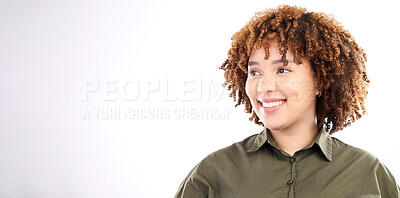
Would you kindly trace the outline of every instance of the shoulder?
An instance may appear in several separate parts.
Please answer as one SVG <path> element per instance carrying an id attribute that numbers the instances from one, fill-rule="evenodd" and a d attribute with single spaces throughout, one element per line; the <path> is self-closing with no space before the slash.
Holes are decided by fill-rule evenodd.
<path id="1" fill-rule="evenodd" d="M 371 165 L 378 165 L 380 162 L 377 157 L 372 154 L 369 152 L 359 148 L 355 147 L 344 142 L 334 137 L 332 137 L 332 144 L 333 158 L 339 159 L 342 160 L 344 159 L 349 160 L 354 159 L 354 160 L 358 159 L 360 160 L 361 158 L 362 163 L 367 163 Z"/>
<path id="2" fill-rule="evenodd" d="M 241 141 L 236 142 L 229 146 L 220 149 L 210 154 L 203 159 L 198 165 L 198 167 L 204 167 L 202 168 L 210 167 L 215 168 L 228 165 L 233 163 L 237 164 L 238 161 L 242 161 L 247 159 L 248 158 L 250 153 L 247 152 L 254 142 L 255 139 L 257 135 L 257 133 L 246 138 Z"/>
<path id="3" fill-rule="evenodd" d="M 380 167 L 384 167 L 383 163 L 379 160 L 376 156 L 369 152 L 360 148 L 350 145 L 336 138 L 332 137 L 332 156 L 334 162 L 336 159 L 336 163 L 348 164 L 350 167 L 350 165 L 359 167 L 359 169 L 369 169 L 372 171 L 379 169 Z"/>
<path id="4" fill-rule="evenodd" d="M 226 147 L 218 150 L 210 154 L 198 163 L 190 172 L 185 179 L 181 184 L 175 197 L 214 197 L 217 193 L 217 188 L 220 184 L 221 180 L 228 175 L 232 171 L 232 167 L 238 167 L 242 162 L 246 161 L 248 147 L 252 145 L 256 136 L 257 135 L 253 135 L 243 140 Z M 232 166 L 232 163 L 236 165 Z"/>
<path id="5" fill-rule="evenodd" d="M 247 154 L 247 151 L 251 146 L 257 134 L 255 134 L 248 137 L 241 141 L 236 142 L 229 146 L 220 149 L 209 154 L 198 163 L 191 172 L 192 173 L 204 172 L 204 168 L 205 169 L 215 168 L 217 166 L 224 166 L 224 164 L 231 163 L 233 159 L 234 160 L 239 160 L 242 158 L 246 158 Z M 208 174 L 211 171 L 207 171 Z M 190 173 L 189 176 L 191 176 Z"/>
<path id="6" fill-rule="evenodd" d="M 342 166 L 351 170 L 357 174 L 360 179 L 364 177 L 365 181 L 374 182 L 383 194 L 386 194 L 386 197 L 393 197 L 393 195 L 399 196 L 399 189 L 397 185 L 394 177 L 387 167 L 375 156 L 369 152 L 359 148 L 347 144 L 336 138 L 332 137 L 333 160 L 334 164 Z"/>
<path id="7" fill-rule="evenodd" d="M 203 177 L 207 180 L 211 181 L 223 174 L 227 171 L 228 166 L 230 170 L 233 167 L 240 167 L 244 162 L 248 161 L 249 154 L 247 151 L 252 145 L 257 134 L 250 136 L 241 141 L 232 144 L 232 145 L 225 147 L 213 152 L 200 161 L 194 168 L 188 176 L 189 177 L 199 177 L 199 176 Z M 233 163 L 236 166 L 232 166 Z"/>

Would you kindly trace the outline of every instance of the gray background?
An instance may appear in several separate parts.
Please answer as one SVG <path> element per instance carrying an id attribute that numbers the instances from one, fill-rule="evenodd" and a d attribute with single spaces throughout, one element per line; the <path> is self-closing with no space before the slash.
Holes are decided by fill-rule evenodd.
<path id="1" fill-rule="evenodd" d="M 273 7 L 286 1 L 254 1 L 250 3 L 230 1 L 103 1 L 0 0 L 0 9 L 0 197 L 11 198 L 27 197 L 32 198 L 141 197 L 172 197 L 187 173 L 207 154 L 261 131 L 260 127 L 252 125 L 242 107 L 234 108 L 234 103 L 227 97 L 228 92 L 222 88 L 223 74 L 218 68 L 225 60 L 232 34 L 240 29 L 254 13 L 268 7 Z M 345 142 L 368 151 L 378 157 L 392 172 L 400 182 L 400 164 L 397 119 L 399 110 L 397 82 L 400 71 L 398 58 L 399 32 L 397 26 L 398 12 L 390 1 L 309 1 L 290 3 L 304 6 L 309 10 L 321 11 L 334 14 L 350 32 L 368 55 L 367 69 L 371 82 L 367 106 L 370 114 L 334 136 Z M 206 117 L 198 112 L 213 112 Z M 96 117 L 96 110 L 102 113 Z"/>

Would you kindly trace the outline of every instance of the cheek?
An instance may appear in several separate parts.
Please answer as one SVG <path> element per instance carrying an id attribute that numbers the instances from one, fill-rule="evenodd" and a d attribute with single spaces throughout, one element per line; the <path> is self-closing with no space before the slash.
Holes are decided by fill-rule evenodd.
<path id="1" fill-rule="evenodd" d="M 245 89 L 246 93 L 250 100 L 252 100 L 252 97 L 253 99 L 255 93 L 254 86 L 251 80 L 247 79 L 246 82 Z"/>
<path id="2" fill-rule="evenodd" d="M 251 97 L 249 95 L 249 91 L 248 87 L 249 83 L 248 85 L 248 80 L 246 80 L 245 88 L 245 92 L 248 97 Z"/>
<path id="3" fill-rule="evenodd" d="M 277 91 L 284 95 L 285 97 L 289 98 L 291 96 L 296 94 L 296 88 L 293 87 L 293 82 L 290 80 L 286 80 L 284 81 L 276 82 L 276 87 Z"/>
<path id="4" fill-rule="evenodd" d="M 288 83 L 286 89 L 285 87 L 286 93 L 287 95 L 291 97 L 292 100 L 300 101 L 301 100 L 314 100 L 315 98 L 315 94 L 314 94 L 316 89 L 315 86 L 312 81 L 311 81 L 294 80 L 289 83 Z"/>
<path id="5" fill-rule="evenodd" d="M 257 105 L 257 97 L 258 93 L 257 88 L 257 84 L 256 86 L 257 81 L 253 79 L 252 81 L 251 79 L 246 81 L 245 91 L 250 101 L 250 103 L 252 107 L 256 107 Z"/>

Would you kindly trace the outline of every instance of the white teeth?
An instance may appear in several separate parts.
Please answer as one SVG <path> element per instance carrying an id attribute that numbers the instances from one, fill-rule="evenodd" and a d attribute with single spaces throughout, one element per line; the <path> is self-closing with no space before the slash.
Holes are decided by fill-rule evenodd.
<path id="1" fill-rule="evenodd" d="M 263 107 L 271 107 L 278 106 L 284 103 L 286 101 L 279 101 L 277 102 L 263 103 L 262 104 Z"/>

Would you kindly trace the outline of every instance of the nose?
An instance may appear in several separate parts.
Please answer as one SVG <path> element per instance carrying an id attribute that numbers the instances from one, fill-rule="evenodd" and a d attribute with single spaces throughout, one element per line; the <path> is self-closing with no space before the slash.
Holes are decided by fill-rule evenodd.
<path id="1" fill-rule="evenodd" d="M 276 91 L 276 80 L 271 78 L 267 79 L 264 78 L 260 79 L 260 81 L 258 81 L 257 86 L 257 91 L 261 93 L 273 92 Z"/>

